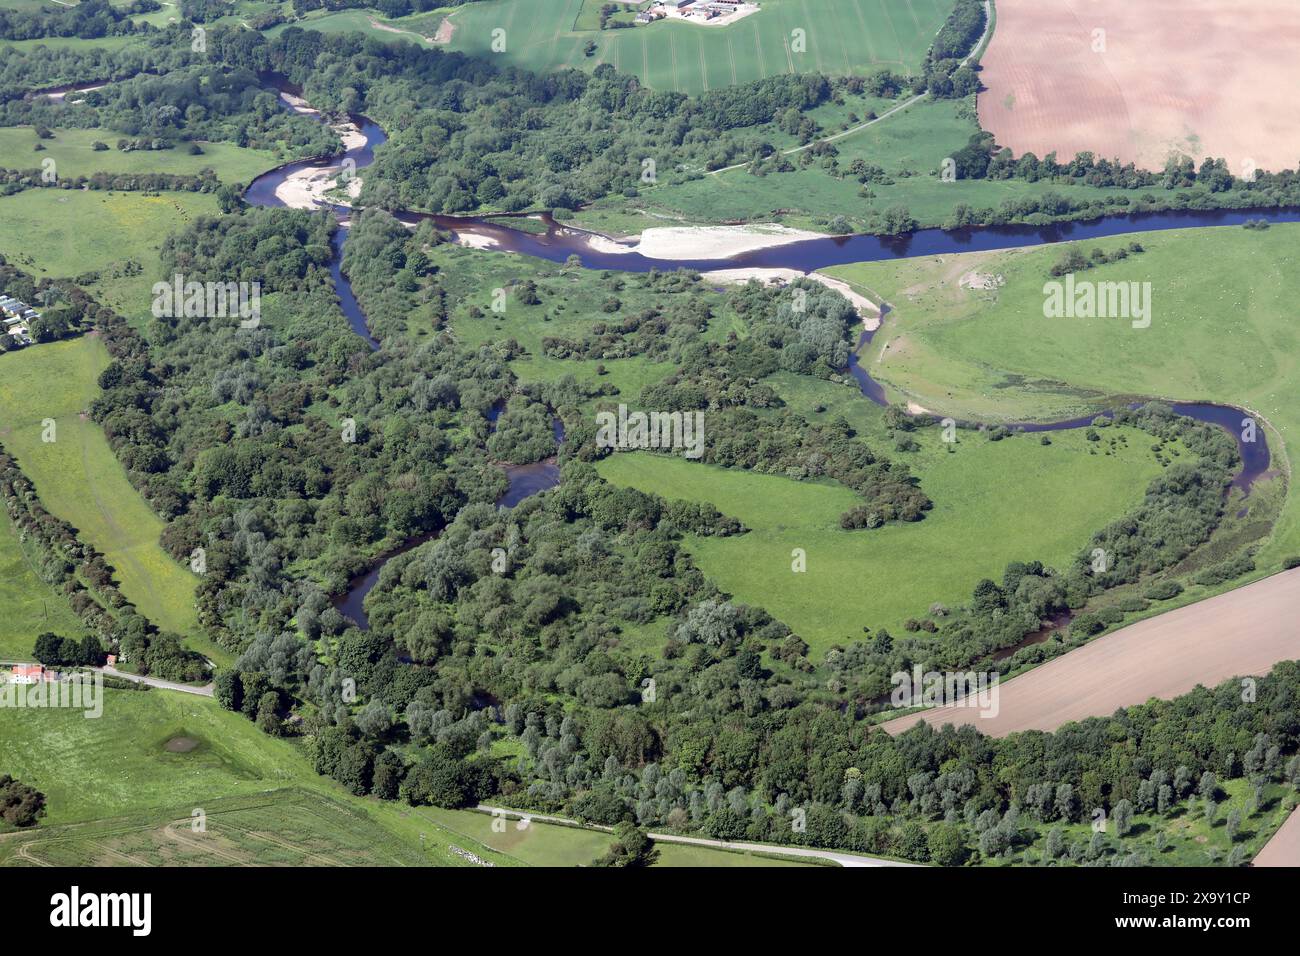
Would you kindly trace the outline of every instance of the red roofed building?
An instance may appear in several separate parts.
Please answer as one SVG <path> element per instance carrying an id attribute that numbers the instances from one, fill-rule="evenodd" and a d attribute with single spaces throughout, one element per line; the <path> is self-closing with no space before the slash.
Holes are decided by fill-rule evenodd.
<path id="1" fill-rule="evenodd" d="M 36 664 L 21 664 L 12 666 L 11 677 L 12 683 L 29 685 L 41 682 L 44 669 L 42 665 Z"/>

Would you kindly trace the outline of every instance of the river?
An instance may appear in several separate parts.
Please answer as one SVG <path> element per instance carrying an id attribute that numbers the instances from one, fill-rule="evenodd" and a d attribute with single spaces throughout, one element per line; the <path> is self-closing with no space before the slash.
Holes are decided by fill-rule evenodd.
<path id="1" fill-rule="evenodd" d="M 1242 211 L 1187 211 L 1111 216 L 1089 222 L 979 227 L 953 231 L 927 228 L 899 238 L 862 235 L 804 240 L 752 251 L 724 259 L 661 260 L 640 255 L 631 244 L 622 252 L 612 251 L 609 238 L 563 225 L 548 214 L 537 214 L 547 226 L 545 233 L 530 233 L 476 217 L 459 217 L 408 211 L 395 214 L 407 224 L 427 219 L 460 237 L 474 236 L 495 251 L 512 252 L 560 263 L 575 255 L 585 268 L 637 272 L 678 269 L 781 268 L 810 272 L 833 265 L 1084 240 L 1149 230 L 1238 225 L 1263 215 L 1276 222 L 1300 222 L 1300 209 Z M 245 200 L 254 206 L 285 207 L 275 190 L 301 169 L 334 167 L 350 159 L 358 172 L 373 163 L 376 148 L 388 140 L 382 128 L 364 116 L 352 116 L 365 142 L 333 158 L 291 162 L 257 177 L 245 192 Z M 1223 427 L 1233 436 L 1244 464 L 1232 483 L 1248 494 L 1253 482 L 1268 471 L 1271 457 L 1264 428 L 1256 428 L 1253 442 L 1243 440 L 1245 412 L 1235 407 L 1206 403 L 1171 403 L 1178 413 Z M 340 219 L 331 271 L 340 306 L 352 329 L 374 349 L 379 348 L 341 264 L 350 208 L 324 204 Z M 508 508 L 559 483 L 559 469 L 554 459 L 527 465 L 505 467 L 511 484 L 497 504 Z M 369 626 L 361 603 L 376 583 L 385 562 L 432 538 L 427 534 L 380 558 L 368 571 L 354 579 L 335 605 L 364 628 Z M 853 356 L 848 367 L 864 397 L 880 405 L 888 404 L 885 390 Z M 1097 416 L 1091 415 L 1060 422 L 1010 424 L 1010 428 L 1036 433 L 1085 427 Z M 301 91 L 277 77 L 275 90 L 299 95 Z M 872 332 L 862 332 L 858 351 L 871 340 Z"/>

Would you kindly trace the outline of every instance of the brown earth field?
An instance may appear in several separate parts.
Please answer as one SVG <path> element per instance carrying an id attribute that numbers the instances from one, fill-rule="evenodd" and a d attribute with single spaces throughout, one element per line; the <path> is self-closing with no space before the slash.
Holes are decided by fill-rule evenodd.
<path id="1" fill-rule="evenodd" d="M 1200 160 L 1207 156 L 1226 159 L 1233 174 L 1243 175 L 1251 169 L 1278 171 L 1300 166 L 1300 112 L 1295 106 L 1300 89 L 1295 50 L 1300 49 L 1300 1 L 1286 0 L 997 0 L 997 23 L 990 45 L 983 58 L 978 109 L 981 126 L 1018 157 L 1029 150 L 1041 158 L 1053 150 L 1062 162 L 1082 151 L 1160 171 L 1173 151 Z"/>
<path id="2" fill-rule="evenodd" d="M 900 733 L 922 720 L 933 726 L 971 724 L 984 733 L 997 737 L 1024 730 L 1052 731 L 1069 722 L 1095 716 L 1102 717 L 1153 698 L 1169 699 L 1191 691 L 1199 684 L 1212 687 L 1232 677 L 1265 674 L 1279 661 L 1300 659 L 1300 622 L 1294 610 L 1300 606 L 1300 569 L 1295 569 L 1125 627 L 1050 661 L 997 687 L 996 714 L 982 715 L 976 705 L 959 703 L 893 719 L 880 725 L 889 733 Z"/>
<path id="3" fill-rule="evenodd" d="M 1253 859 L 1252 866 L 1261 867 L 1293 867 L 1300 866 L 1300 812 L 1293 811 L 1286 821 Z"/>

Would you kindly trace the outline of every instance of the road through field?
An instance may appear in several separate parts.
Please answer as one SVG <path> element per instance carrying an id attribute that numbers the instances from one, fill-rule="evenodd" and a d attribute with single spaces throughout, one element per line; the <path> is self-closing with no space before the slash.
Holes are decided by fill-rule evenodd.
<path id="1" fill-rule="evenodd" d="M 1300 659 L 1300 568 L 1125 627 L 1023 674 L 998 688 L 997 713 L 982 717 L 975 706 L 952 705 L 891 720 L 880 725 L 889 733 L 900 733 L 922 720 L 936 728 L 946 723 L 974 725 L 983 732 L 997 737 L 1029 729 L 1052 731 L 1066 723 L 1092 716 L 1108 716 L 1119 708 L 1143 703 L 1153 697 L 1167 699 L 1186 693 L 1199 684 L 1211 687 L 1233 676 L 1264 675 L 1278 661 Z"/>

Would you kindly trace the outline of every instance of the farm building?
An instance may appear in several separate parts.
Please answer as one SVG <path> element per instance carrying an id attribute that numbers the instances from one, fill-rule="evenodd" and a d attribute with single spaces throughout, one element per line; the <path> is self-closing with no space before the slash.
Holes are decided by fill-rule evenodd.
<path id="1" fill-rule="evenodd" d="M 40 683 L 44 677 L 44 667 L 39 664 L 17 664 L 12 667 L 11 674 L 11 682 L 15 684 L 30 685 Z"/>

